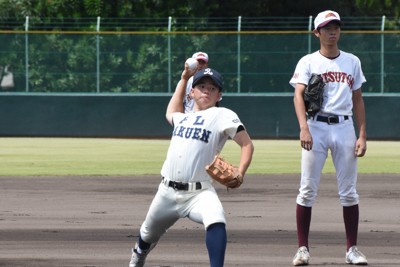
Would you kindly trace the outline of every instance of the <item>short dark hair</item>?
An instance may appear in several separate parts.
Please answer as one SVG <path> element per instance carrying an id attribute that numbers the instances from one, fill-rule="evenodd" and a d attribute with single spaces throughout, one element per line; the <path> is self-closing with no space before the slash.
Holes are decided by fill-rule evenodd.
<path id="1" fill-rule="evenodd" d="M 319 27 L 317 28 L 318 32 L 321 28 L 324 28 L 328 26 L 329 25 L 335 24 L 339 26 L 341 28 L 343 24 L 341 21 L 335 20 L 333 20 L 331 21 L 325 25 L 321 27 Z"/>

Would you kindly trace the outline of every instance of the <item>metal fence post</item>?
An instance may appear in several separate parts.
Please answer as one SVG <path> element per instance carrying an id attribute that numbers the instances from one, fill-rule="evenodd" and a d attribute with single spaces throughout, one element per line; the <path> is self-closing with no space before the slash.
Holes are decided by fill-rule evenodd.
<path id="1" fill-rule="evenodd" d="M 311 40 L 312 34 L 310 33 L 308 37 L 308 52 L 310 55 L 311 51 Z M 308 31 L 311 32 L 312 30 L 312 18 L 314 17 L 310 16 L 309 15 L 309 20 Z"/>
<path id="2" fill-rule="evenodd" d="M 172 18 L 173 17 L 169 16 L 168 21 L 168 56 L 168 92 L 171 92 L 171 78 L 172 80 L 171 73 L 171 34 L 170 34 L 172 26 L 171 27 L 172 22 Z"/>
<path id="3" fill-rule="evenodd" d="M 241 16 L 239 16 L 238 19 L 238 27 L 237 32 L 238 30 L 237 48 L 237 88 L 238 86 L 237 91 L 239 94 L 241 91 L 241 33 L 240 35 L 241 27 Z"/>
<path id="4" fill-rule="evenodd" d="M 99 35 L 100 27 L 100 16 L 98 16 L 97 19 L 97 25 L 96 29 L 97 33 L 96 40 L 96 85 L 97 93 L 101 92 L 100 91 L 100 44 L 99 46 L 100 39 Z"/>
<path id="5" fill-rule="evenodd" d="M 381 30 L 382 34 L 381 32 L 381 94 L 385 93 L 384 92 L 384 37 L 385 19 L 385 15 L 382 16 Z"/>
<path id="6" fill-rule="evenodd" d="M 25 64 L 25 87 L 26 92 L 29 92 L 29 51 L 28 47 L 29 41 L 29 33 L 28 35 L 29 27 L 29 16 L 26 16 L 25 25 Z"/>

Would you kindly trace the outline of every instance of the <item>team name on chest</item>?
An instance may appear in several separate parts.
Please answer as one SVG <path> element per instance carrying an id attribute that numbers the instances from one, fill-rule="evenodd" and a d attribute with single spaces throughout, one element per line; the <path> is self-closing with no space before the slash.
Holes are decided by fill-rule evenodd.
<path id="1" fill-rule="evenodd" d="M 174 130 L 172 135 L 175 137 L 181 137 L 181 138 L 197 140 L 203 142 L 208 143 L 211 135 L 212 131 L 208 130 L 204 128 L 204 124 L 205 120 L 200 116 L 196 116 L 195 120 L 192 124 L 187 121 L 188 117 L 186 117 L 181 121 L 180 121 L 178 125 L 174 127 Z"/>
<path id="2" fill-rule="evenodd" d="M 354 77 L 350 74 L 345 73 L 347 72 L 339 72 L 331 71 L 329 72 L 323 73 L 321 74 L 323 78 L 324 82 L 328 83 L 328 82 L 347 83 L 351 89 L 354 83 Z"/>

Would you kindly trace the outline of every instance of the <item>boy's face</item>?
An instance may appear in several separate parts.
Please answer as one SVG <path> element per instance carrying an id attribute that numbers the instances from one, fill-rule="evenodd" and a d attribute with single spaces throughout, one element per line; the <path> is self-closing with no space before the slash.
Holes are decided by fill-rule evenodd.
<path id="1" fill-rule="evenodd" d="M 337 22 L 333 21 L 322 27 L 317 29 L 314 33 L 320 40 L 323 43 L 328 45 L 331 44 L 335 44 L 339 41 L 340 37 L 341 29 L 340 24 Z"/>
<path id="2" fill-rule="evenodd" d="M 203 60 L 200 59 L 196 61 L 198 61 L 198 70 L 202 70 L 203 69 L 208 68 L 208 62 L 207 62 Z"/>
<path id="3" fill-rule="evenodd" d="M 200 81 L 193 89 L 192 87 L 191 94 L 192 96 L 198 106 L 200 110 L 202 110 L 215 106 L 215 105 L 219 100 L 221 96 L 220 88 L 216 85 L 215 85 L 212 79 L 208 77 L 203 77 Z"/>

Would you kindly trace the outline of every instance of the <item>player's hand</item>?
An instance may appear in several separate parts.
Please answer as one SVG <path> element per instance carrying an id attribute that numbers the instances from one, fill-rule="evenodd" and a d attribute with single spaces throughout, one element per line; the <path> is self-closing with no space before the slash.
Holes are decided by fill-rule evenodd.
<path id="1" fill-rule="evenodd" d="M 359 138 L 356 143 L 355 150 L 355 156 L 358 157 L 363 157 L 365 155 L 367 147 L 365 139 Z"/>
<path id="2" fill-rule="evenodd" d="M 313 142 L 313 140 L 311 134 L 308 129 L 304 129 L 300 131 L 300 135 L 301 147 L 306 150 L 308 151 L 312 150 Z"/>
<path id="3" fill-rule="evenodd" d="M 181 79 L 188 80 L 196 73 L 197 69 L 197 68 L 193 70 L 190 70 L 190 69 L 187 63 L 185 63 L 185 67 L 182 73 L 181 78 Z"/>

